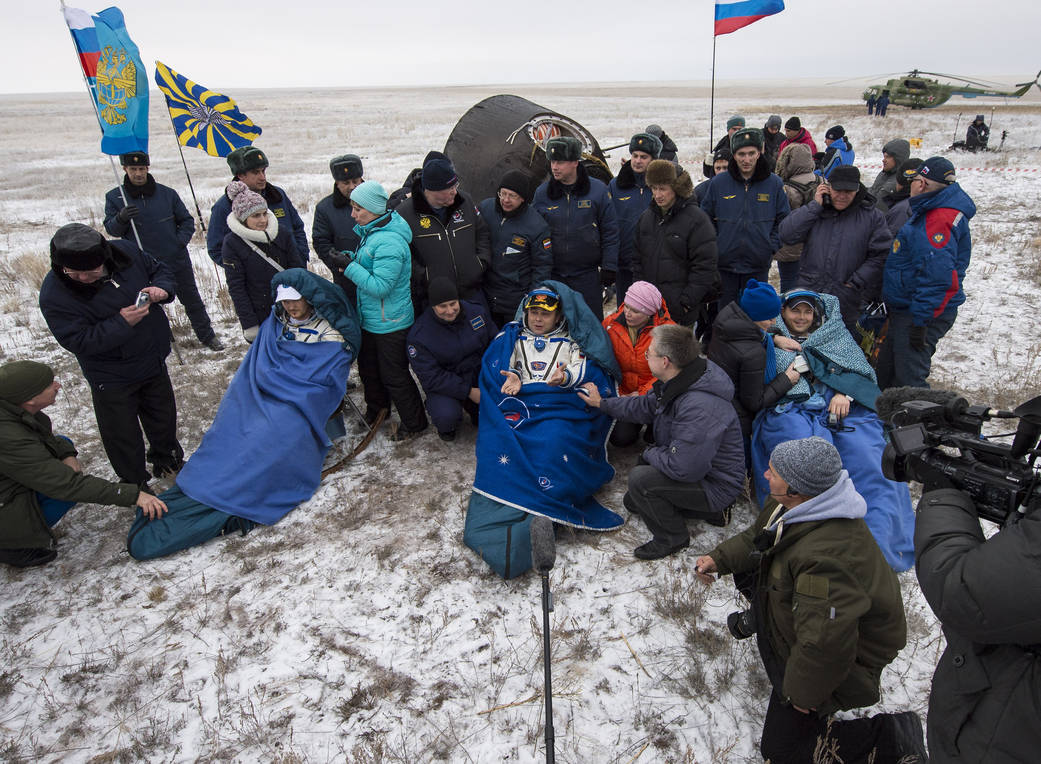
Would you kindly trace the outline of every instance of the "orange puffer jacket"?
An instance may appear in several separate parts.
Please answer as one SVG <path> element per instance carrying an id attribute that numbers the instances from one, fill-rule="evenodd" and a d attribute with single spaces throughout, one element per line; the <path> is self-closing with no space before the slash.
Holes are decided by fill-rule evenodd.
<path id="1" fill-rule="evenodd" d="M 655 326 L 675 323 L 671 318 L 663 299 L 659 310 L 648 324 L 639 331 L 635 344 L 631 341 L 623 310 L 624 304 L 602 322 L 611 341 L 614 354 L 622 371 L 622 380 L 619 386 L 619 394 L 624 395 L 635 392 L 642 395 L 648 392 L 655 380 L 649 368 L 645 355 L 647 349 L 651 343 L 651 329 Z"/>

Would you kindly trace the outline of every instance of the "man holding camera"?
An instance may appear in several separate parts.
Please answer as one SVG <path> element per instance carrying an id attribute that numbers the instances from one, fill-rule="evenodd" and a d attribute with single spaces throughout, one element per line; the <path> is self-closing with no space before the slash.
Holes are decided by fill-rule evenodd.
<path id="1" fill-rule="evenodd" d="M 176 403 L 165 360 L 171 349 L 169 323 L 160 305 L 174 300 L 175 280 L 165 266 L 124 239 L 106 241 L 102 235 L 84 224 L 71 223 L 59 228 L 50 241 L 51 267 L 41 286 L 39 300 L 41 311 L 57 342 L 76 356 L 90 388 L 99 433 L 108 458 L 120 480 L 148 490 L 149 473 L 145 467 L 146 456 L 156 477 L 174 476 L 183 464 L 183 451 L 176 437 Z M 146 455 L 141 429 L 143 428 L 150 446 Z"/>
<path id="2" fill-rule="evenodd" d="M 781 442 L 773 451 L 766 474 L 772 499 L 751 527 L 696 560 L 696 574 L 707 584 L 715 580 L 713 574 L 733 574 L 739 590 L 751 600 L 750 610 L 730 615 L 727 626 L 739 640 L 756 633 L 760 654 L 773 687 L 760 744 L 761 755 L 775 764 L 813 761 L 819 745 L 840 761 L 926 762 L 920 720 L 911 712 L 837 721 L 829 718 L 834 712 L 873 705 L 879 700 L 880 674 L 906 643 L 906 626 L 899 584 L 864 522 L 866 503 L 856 491 L 835 447 L 820 437 Z"/>
<path id="3" fill-rule="evenodd" d="M 918 505 L 915 537 L 916 571 L 923 594 L 943 626 L 947 645 L 934 674 L 929 706 L 928 741 L 934 762 L 1032 761 L 1041 749 L 1041 568 L 1041 514 L 1032 506 L 1025 515 L 988 539 L 981 530 L 977 510 L 968 494 L 952 488 L 926 491 Z"/>

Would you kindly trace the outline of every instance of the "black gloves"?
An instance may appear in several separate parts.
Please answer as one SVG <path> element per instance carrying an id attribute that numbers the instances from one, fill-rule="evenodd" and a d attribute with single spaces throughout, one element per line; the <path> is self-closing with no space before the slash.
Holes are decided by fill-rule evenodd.
<path id="1" fill-rule="evenodd" d="M 131 219 L 136 217 L 139 213 L 139 208 L 133 204 L 128 204 L 117 213 L 116 218 L 120 223 L 124 224 L 128 223 Z"/>
<path id="2" fill-rule="evenodd" d="M 332 267 L 336 270 L 342 273 L 345 269 L 354 259 L 354 253 L 347 251 L 339 252 L 331 249 L 327 256 Z"/>
<path id="3" fill-rule="evenodd" d="M 612 286 L 615 282 L 616 276 L 616 272 L 612 270 L 602 269 L 600 275 L 602 286 Z"/>
<path id="4" fill-rule="evenodd" d="M 909 331 L 909 343 L 912 349 L 919 351 L 924 351 L 926 348 L 925 340 L 926 336 L 926 327 L 924 326 L 912 325 Z"/>

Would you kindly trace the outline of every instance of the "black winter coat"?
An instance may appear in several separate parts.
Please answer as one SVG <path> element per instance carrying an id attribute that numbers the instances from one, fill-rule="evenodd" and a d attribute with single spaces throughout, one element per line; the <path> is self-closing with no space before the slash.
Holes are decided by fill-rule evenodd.
<path id="1" fill-rule="evenodd" d="M 934 674 L 928 716 L 928 749 L 932 762 L 1033 762 L 1041 747 L 1041 556 L 1041 509 L 1030 510 L 1021 520 L 985 540 L 974 505 L 967 495 L 951 488 L 925 493 L 918 505 L 915 535 L 916 571 L 923 594 L 942 625 L 948 643 Z"/>
<path id="2" fill-rule="evenodd" d="M 862 303 L 875 299 L 881 294 L 882 276 L 893 238 L 882 212 L 875 208 L 875 198 L 861 185 L 857 195 L 849 206 L 840 212 L 812 201 L 796 209 L 780 223 L 779 232 L 782 244 L 805 243 L 800 261 L 799 286 L 838 297 L 844 321 L 850 326 L 857 321 Z"/>
<path id="3" fill-rule="evenodd" d="M 697 319 L 702 305 L 719 297 L 720 282 L 717 263 L 716 231 L 709 218 L 699 207 L 692 195 L 686 198 L 678 197 L 665 214 L 655 202 L 644 212 L 637 224 L 634 244 L 633 273 L 634 281 L 645 280 L 655 285 L 661 292 L 671 316 L 677 323 L 689 326 Z"/>
<path id="4" fill-rule="evenodd" d="M 194 221 L 176 191 L 166 186 L 156 183 L 150 173 L 144 186 L 134 186 L 125 176 L 122 186 L 130 205 L 138 207 L 139 213 L 133 220 L 139 235 L 144 252 L 164 262 L 180 264 L 188 260 L 189 256 L 187 245 L 195 231 Z M 129 222 L 121 223 L 116 216 L 125 207 L 119 188 L 115 188 L 106 193 L 104 226 L 108 233 L 137 244 Z"/>
<path id="5" fill-rule="evenodd" d="M 510 214 L 504 212 L 497 198 L 491 196 L 480 203 L 479 210 L 482 218 L 490 228 L 491 260 L 485 279 L 484 290 L 493 313 L 512 316 L 523 297 L 540 283 L 551 277 L 553 257 L 549 225 L 530 204 L 524 203 Z"/>
<path id="6" fill-rule="evenodd" d="M 497 334 L 497 330 L 483 306 L 460 300 L 460 312 L 455 321 L 447 323 L 439 319 L 430 307 L 424 311 L 409 330 L 407 351 L 410 363 L 427 395 L 434 393 L 462 400 L 466 399 L 472 387 L 477 387 L 483 353 Z"/>
<path id="7" fill-rule="evenodd" d="M 258 325 L 268 317 L 273 304 L 271 281 L 278 271 L 257 254 L 236 231 L 245 227 L 236 221 L 228 225 L 232 231 L 225 236 L 222 251 L 222 260 L 227 280 L 228 289 L 243 330 Z M 263 242 L 252 242 L 266 255 L 285 269 L 307 267 L 299 256 L 294 242 L 288 231 L 277 225 L 269 226 L 268 235 L 277 230 L 276 238 Z"/>
<path id="8" fill-rule="evenodd" d="M 742 433 L 746 436 L 750 436 L 755 415 L 762 409 L 776 405 L 791 388 L 792 383 L 782 370 L 767 384 L 764 379 L 768 347 L 764 343 L 764 334 L 735 301 L 722 308 L 715 320 L 707 356 L 728 374 L 735 387 L 733 402 L 740 421 Z M 772 338 L 765 340 L 772 345 Z"/>
<path id="9" fill-rule="evenodd" d="M 109 240 L 110 253 L 105 263 L 111 277 L 87 286 L 74 281 L 62 274 L 62 267 L 54 262 L 41 287 L 39 301 L 41 310 L 50 330 L 59 344 L 75 355 L 88 382 L 95 387 L 136 383 L 150 379 L 163 371 L 165 359 L 170 351 L 170 330 L 166 315 L 159 304 L 152 303 L 148 315 L 132 327 L 118 312 L 135 302 L 139 291 L 148 286 L 160 287 L 170 295 L 164 304 L 173 301 L 175 294 L 175 280 L 171 271 L 153 257 L 142 254 L 134 244 L 123 240 Z"/>
<path id="10" fill-rule="evenodd" d="M 354 230 L 355 222 L 351 215 L 350 200 L 338 191 L 334 186 L 333 193 L 319 201 L 315 208 L 312 230 L 312 245 L 317 256 L 332 272 L 334 283 L 341 287 L 354 302 L 357 290 L 356 285 L 344 276 L 342 271 L 335 266 L 329 258 L 330 250 L 356 252 L 360 243 L 360 238 Z"/>

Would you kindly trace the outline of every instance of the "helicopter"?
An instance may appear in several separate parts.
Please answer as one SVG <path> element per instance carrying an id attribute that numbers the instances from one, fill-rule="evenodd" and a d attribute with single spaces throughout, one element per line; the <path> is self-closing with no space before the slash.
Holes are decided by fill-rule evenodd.
<path id="1" fill-rule="evenodd" d="M 890 79 L 884 84 L 869 86 L 861 96 L 866 101 L 872 96 L 878 98 L 883 95 L 888 95 L 891 105 L 905 106 L 914 109 L 933 108 L 945 103 L 954 95 L 960 95 L 967 98 L 984 97 L 995 97 L 1018 98 L 1026 94 L 1032 85 L 1036 85 L 1041 91 L 1041 87 L 1038 83 L 1041 74 L 1040 70 L 1033 81 L 1014 85 L 1015 90 L 994 89 L 990 84 L 979 82 L 956 76 L 915 70 L 898 77 Z M 956 80 L 962 84 L 939 81 L 923 75 L 928 75 Z"/>

